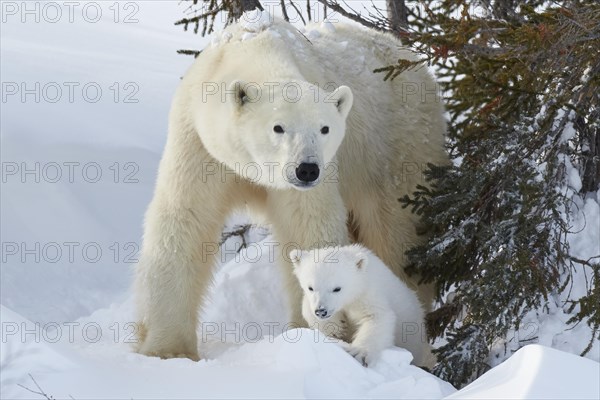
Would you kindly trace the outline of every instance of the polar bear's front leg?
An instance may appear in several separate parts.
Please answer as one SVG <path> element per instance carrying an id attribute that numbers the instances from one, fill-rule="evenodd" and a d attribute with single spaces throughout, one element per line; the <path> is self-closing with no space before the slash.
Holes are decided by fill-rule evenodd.
<path id="1" fill-rule="evenodd" d="M 307 326 L 301 314 L 302 291 L 293 273 L 293 269 L 289 256 L 291 249 L 299 249 L 306 250 L 334 245 L 345 245 L 349 243 L 348 232 L 346 222 L 347 214 L 336 182 L 322 182 L 315 188 L 305 191 L 301 191 L 293 189 L 275 191 L 268 193 L 267 207 L 275 238 L 278 242 L 276 257 L 284 272 L 284 283 L 289 294 L 291 310 L 291 322 L 298 326 Z"/>
<path id="2" fill-rule="evenodd" d="M 185 357 L 195 360 L 199 359 L 198 354 L 196 331 L 198 310 L 201 297 L 210 279 L 213 260 L 218 244 L 219 229 L 218 224 L 202 223 L 207 216 L 190 209 L 173 208 L 159 201 L 151 205 L 148 211 L 147 223 L 142 254 L 136 272 L 136 288 L 140 335 L 137 351 L 143 354 L 162 358 Z"/>
<path id="3" fill-rule="evenodd" d="M 383 350 L 394 346 L 396 314 L 390 310 L 383 310 L 376 313 L 360 317 L 358 324 L 358 328 L 356 332 L 355 337 L 350 346 L 348 352 L 364 365 L 369 365 L 378 357 Z"/>
<path id="4" fill-rule="evenodd" d="M 231 191 L 239 188 L 221 177 L 219 164 L 214 162 L 201 146 L 198 137 L 191 134 L 186 137 L 170 136 L 161 164 L 154 197 L 146 213 L 143 246 L 139 263 L 136 267 L 135 286 L 139 330 L 136 351 L 142 354 L 164 358 L 185 357 L 195 360 L 199 359 L 196 332 L 200 302 L 210 280 L 215 256 L 218 252 L 220 235 L 226 217 L 235 199 L 243 197 L 239 191 L 234 197 Z"/>

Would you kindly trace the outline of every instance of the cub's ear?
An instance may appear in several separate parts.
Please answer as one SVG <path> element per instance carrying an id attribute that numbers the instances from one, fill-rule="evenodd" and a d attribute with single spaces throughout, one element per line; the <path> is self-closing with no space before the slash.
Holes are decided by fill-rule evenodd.
<path id="1" fill-rule="evenodd" d="M 226 101 L 232 103 L 236 109 L 240 109 L 249 103 L 257 102 L 260 98 L 260 94 L 261 90 L 259 85 L 256 83 L 247 83 L 240 80 L 235 80 L 229 85 L 227 93 L 225 93 L 225 97 Z"/>
<path id="2" fill-rule="evenodd" d="M 368 264 L 368 259 L 367 254 L 363 253 L 358 253 L 356 256 L 356 266 L 358 270 L 363 271 L 365 270 Z"/>
<path id="3" fill-rule="evenodd" d="M 353 96 L 352 92 L 350 88 L 346 86 L 340 86 L 328 96 L 328 99 L 335 104 L 338 110 L 343 117 L 346 118 L 352 106 L 353 102 Z"/>
<path id="4" fill-rule="evenodd" d="M 298 267 L 299 263 L 302 258 L 302 250 L 298 249 L 292 249 L 290 252 L 289 256 L 292 263 L 295 268 Z"/>

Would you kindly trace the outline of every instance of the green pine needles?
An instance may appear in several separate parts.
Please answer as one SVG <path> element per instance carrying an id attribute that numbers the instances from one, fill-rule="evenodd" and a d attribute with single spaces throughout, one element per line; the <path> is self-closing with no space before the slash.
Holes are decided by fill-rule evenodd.
<path id="1" fill-rule="evenodd" d="M 591 327 L 592 335 L 584 353 L 600 338 L 599 256 L 584 260 L 571 256 L 568 236 L 571 232 L 569 215 L 575 208 L 575 199 L 597 191 L 600 180 L 599 164 L 600 116 L 600 6 L 595 2 L 554 2 L 547 8 L 535 8 L 524 0 L 510 15 L 490 13 L 480 16 L 472 15 L 465 2 L 447 1 L 420 16 L 413 13 L 413 19 L 422 29 L 412 37 L 414 45 L 440 70 L 451 120 L 449 135 L 454 167 L 430 166 L 426 176 L 430 187 L 420 186 L 417 192 L 398 200 L 418 214 L 429 229 L 430 242 L 409 251 L 409 273 L 418 273 L 425 282 L 434 282 L 441 300 L 451 291 L 451 298 L 428 316 L 428 329 L 432 337 L 444 337 L 448 342 L 436 350 L 439 362 L 433 373 L 461 387 L 486 371 L 491 348 L 511 330 L 518 330 L 524 316 L 533 309 L 542 311 L 549 300 L 556 302 L 570 285 L 572 275 L 585 269 L 589 280 L 587 296 L 575 299 L 567 297 L 565 308 L 572 313 L 571 324 L 585 322 Z M 581 182 L 571 178 L 574 171 L 583 177 Z"/>

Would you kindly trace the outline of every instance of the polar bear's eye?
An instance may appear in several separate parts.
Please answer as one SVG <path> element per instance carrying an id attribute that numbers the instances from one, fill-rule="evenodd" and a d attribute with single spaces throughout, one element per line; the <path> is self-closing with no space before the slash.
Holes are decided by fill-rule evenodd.
<path id="1" fill-rule="evenodd" d="M 309 291 L 313 291 L 313 289 L 310 285 L 308 288 Z"/>
<path id="2" fill-rule="evenodd" d="M 341 291 L 341 288 L 339 287 L 335 287 L 337 288 L 334 288 L 333 292 L 336 293 Z"/>
<path id="3" fill-rule="evenodd" d="M 273 127 L 273 131 L 276 133 L 280 133 L 278 134 L 284 133 L 284 130 L 282 126 L 280 125 L 276 125 Z"/>
<path id="4" fill-rule="evenodd" d="M 329 132 L 329 127 L 327 126 L 325 126 L 321 128 L 321 133 L 324 134 L 328 134 Z"/>

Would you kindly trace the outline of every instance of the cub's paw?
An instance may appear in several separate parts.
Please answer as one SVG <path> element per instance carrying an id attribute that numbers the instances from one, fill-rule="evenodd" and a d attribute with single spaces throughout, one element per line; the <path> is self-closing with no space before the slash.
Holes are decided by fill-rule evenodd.
<path id="1" fill-rule="evenodd" d="M 347 341 L 348 323 L 343 319 L 339 319 L 341 320 L 331 321 L 323 324 L 322 332 L 327 336 L 338 340 Z"/>
<path id="2" fill-rule="evenodd" d="M 370 356 L 369 352 L 365 349 L 361 347 L 351 346 L 350 346 L 345 350 L 364 366 L 367 367 L 370 360 Z"/>

